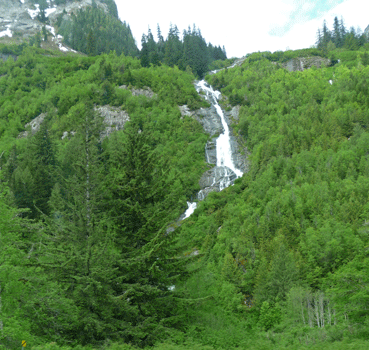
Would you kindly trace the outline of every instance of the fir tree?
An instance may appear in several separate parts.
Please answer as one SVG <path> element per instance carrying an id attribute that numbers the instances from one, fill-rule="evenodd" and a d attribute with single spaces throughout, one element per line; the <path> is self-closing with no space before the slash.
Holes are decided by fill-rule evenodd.
<path id="1" fill-rule="evenodd" d="M 173 177 L 168 177 L 165 163 L 155 153 L 150 146 L 151 136 L 142 123 L 138 122 L 132 122 L 127 127 L 122 141 L 115 135 L 112 139 L 109 148 L 109 173 L 105 180 L 108 195 L 105 201 L 105 209 L 113 219 L 116 230 L 117 249 L 119 249 L 120 257 L 117 261 L 117 269 L 116 282 L 113 287 L 122 303 L 127 308 L 122 320 L 131 327 L 124 330 L 124 338 L 128 341 L 138 342 L 142 345 L 151 345 L 157 335 L 171 327 L 177 326 L 179 300 L 175 302 L 175 297 L 180 297 L 171 288 L 179 277 L 184 275 L 183 265 L 184 261 L 178 254 L 174 247 L 169 244 L 174 236 L 166 233 L 169 222 L 174 219 L 172 210 L 176 205 L 178 198 L 172 186 Z"/>

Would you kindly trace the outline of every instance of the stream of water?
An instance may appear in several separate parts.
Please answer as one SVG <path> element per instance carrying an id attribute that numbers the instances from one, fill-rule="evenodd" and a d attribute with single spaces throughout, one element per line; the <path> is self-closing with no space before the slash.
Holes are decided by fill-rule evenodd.
<path id="1" fill-rule="evenodd" d="M 205 82 L 205 80 L 201 80 L 196 85 L 196 89 L 199 94 L 202 90 L 205 93 L 206 99 L 215 109 L 221 120 L 223 131 L 216 140 L 216 158 L 217 160 L 216 165 L 224 170 L 222 173 L 222 177 L 219 181 L 219 190 L 222 190 L 233 183 L 235 176 L 238 178 L 242 176 L 243 172 L 236 168 L 233 160 L 231 147 L 229 126 L 226 121 L 222 110 L 218 103 L 221 93 L 218 91 L 214 91 L 212 87 Z M 196 202 L 187 202 L 188 208 L 185 213 L 184 219 L 190 216 L 196 208 Z"/>

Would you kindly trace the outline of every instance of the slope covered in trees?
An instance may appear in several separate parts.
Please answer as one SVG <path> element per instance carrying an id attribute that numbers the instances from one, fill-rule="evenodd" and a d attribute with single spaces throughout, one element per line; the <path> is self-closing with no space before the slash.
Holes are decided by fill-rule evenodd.
<path id="1" fill-rule="evenodd" d="M 51 53 L 26 46 L 15 62 L 12 58 L 0 63 L 1 107 L 0 157 L 1 175 L 1 263 L 2 341 L 10 342 L 25 338 L 32 344 L 54 341 L 66 344 L 102 344 L 109 339 L 145 346 L 170 333 L 183 328 L 184 318 L 180 311 L 186 306 L 186 293 L 170 287 L 187 275 L 181 248 L 171 244 L 177 234 L 166 231 L 186 209 L 186 200 L 199 190 L 198 179 L 206 168 L 203 151 L 207 138 L 197 120 L 181 116 L 178 106 L 187 103 L 195 107 L 204 106 L 192 83 L 194 76 L 170 67 L 142 68 L 138 59 L 113 54 L 94 57 L 55 56 Z M 130 120 L 122 131 L 104 139 L 101 134 L 105 126 L 95 107 L 108 104 L 128 113 Z M 28 131 L 28 137 L 20 137 L 25 125 L 37 116 L 44 116 L 38 132 Z M 142 95 L 134 96 L 129 89 L 151 87 L 155 94 L 152 98 Z M 68 131 L 70 137 L 62 137 Z"/>
<path id="2" fill-rule="evenodd" d="M 197 320 L 202 324 L 210 307 L 230 310 L 247 324 L 261 348 L 313 348 L 313 343 L 320 342 L 317 348 L 328 347 L 331 342 L 342 340 L 355 343 L 358 349 L 367 347 L 360 339 L 366 339 L 368 316 L 366 305 L 368 230 L 368 203 L 369 135 L 367 131 L 369 125 L 367 80 L 369 75 L 368 67 L 363 64 L 364 52 L 353 52 L 355 59 L 326 68 L 291 73 L 267 59 L 271 53 L 251 54 L 242 66 L 224 70 L 206 79 L 222 92 L 224 106 L 241 105 L 239 120 L 234 120 L 233 129 L 250 152 L 251 167 L 249 172 L 232 187 L 219 194 L 211 194 L 188 221 L 181 227 L 181 236 L 203 254 L 203 259 L 195 266 L 200 270 L 197 281 L 204 279 L 203 288 L 196 289 L 204 297 L 212 294 L 213 300 L 199 310 Z M 211 341 L 221 325 L 221 319 L 209 327 L 207 338 Z M 240 336 L 233 345 L 241 344 L 246 348 L 254 348 Z M 337 51 L 337 57 L 346 56 L 345 52 Z M 342 343 L 331 346 L 337 348 L 348 346 Z M 240 334 L 235 325 L 233 329 L 236 335 Z M 224 297 L 226 287 L 229 294 Z"/>
<path id="3" fill-rule="evenodd" d="M 250 154 L 250 171 L 221 193 L 211 193 L 179 227 L 176 220 L 186 208 L 186 200 L 197 193 L 199 179 L 205 170 L 204 148 L 208 138 L 196 120 L 180 114 L 178 105 L 188 104 L 193 110 L 206 105 L 194 90 L 194 74 L 164 64 L 142 67 L 142 60 L 112 53 L 95 57 L 64 56 L 23 45 L 19 47 L 0 47 L 2 51 L 19 56 L 0 63 L 0 310 L 0 347 L 17 348 L 23 339 L 34 349 L 82 348 L 134 349 L 152 346 L 156 349 L 367 349 L 369 315 L 367 311 L 369 190 L 368 81 L 369 71 L 364 48 L 360 51 L 337 49 L 331 50 L 341 62 L 329 66 L 290 73 L 280 64 L 291 58 L 320 53 L 315 49 L 295 52 L 257 53 L 248 56 L 242 65 L 205 77 L 213 86 L 222 92 L 222 106 L 227 110 L 240 105 L 239 117 L 232 121 L 233 131 Z M 127 113 L 130 119 L 121 130 L 103 138 L 104 122 L 97 111 L 103 104 Z M 42 115 L 44 119 L 36 133 L 24 125 Z M 152 97 L 132 94 L 133 89 L 148 87 L 156 94 Z"/>

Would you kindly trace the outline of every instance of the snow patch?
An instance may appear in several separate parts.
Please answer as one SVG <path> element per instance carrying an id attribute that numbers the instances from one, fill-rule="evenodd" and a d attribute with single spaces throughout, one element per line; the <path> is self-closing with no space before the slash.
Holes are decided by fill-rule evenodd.
<path id="1" fill-rule="evenodd" d="M 12 37 L 12 33 L 10 29 L 11 25 L 7 25 L 6 28 L 7 26 L 7 30 L 0 32 L 0 37 L 9 36 L 7 37 Z"/>
<path id="2" fill-rule="evenodd" d="M 56 36 L 55 29 L 55 28 L 49 25 L 46 25 L 46 29 L 55 37 Z"/>
<path id="3" fill-rule="evenodd" d="M 56 6 L 55 8 L 49 8 L 45 10 L 45 16 L 47 17 L 51 14 L 55 12 L 57 10 Z"/>
<path id="4" fill-rule="evenodd" d="M 60 43 L 58 45 L 60 50 L 64 52 L 68 52 L 69 50 L 69 49 L 65 47 Z"/>
<path id="5" fill-rule="evenodd" d="M 36 10 L 27 9 L 27 10 L 29 14 L 32 19 L 35 19 L 40 12 L 39 5 L 40 4 L 35 4 Z"/>
<path id="6" fill-rule="evenodd" d="M 23 5 L 25 1 L 26 0 L 20 0 Z"/>
<path id="7" fill-rule="evenodd" d="M 61 44 L 63 43 L 58 43 L 58 46 L 61 51 L 66 52 L 72 52 L 76 53 L 78 52 L 74 50 L 66 47 Z"/>

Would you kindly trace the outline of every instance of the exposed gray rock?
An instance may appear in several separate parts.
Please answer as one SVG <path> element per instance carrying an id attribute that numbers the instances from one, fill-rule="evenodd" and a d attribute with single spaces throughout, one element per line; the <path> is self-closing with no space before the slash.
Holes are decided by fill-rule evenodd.
<path id="1" fill-rule="evenodd" d="M 11 54 L 4 54 L 0 53 L 0 59 L 4 61 L 7 61 L 9 57 L 12 57 L 15 62 L 18 58 L 18 56 Z"/>
<path id="2" fill-rule="evenodd" d="M 186 105 L 182 105 L 184 106 L 178 106 L 181 114 L 183 118 L 184 115 L 185 116 L 194 116 L 194 112 L 190 110 L 188 106 Z"/>
<path id="3" fill-rule="evenodd" d="M 315 67 L 319 68 L 323 65 L 327 66 L 330 65 L 331 61 L 329 59 L 317 56 L 312 56 L 314 57 L 302 57 L 291 59 L 291 60 L 287 62 L 282 64 L 282 66 L 291 72 L 294 71 L 303 71 L 303 70 L 311 68 L 313 66 L 317 66 Z"/>
<path id="4" fill-rule="evenodd" d="M 105 129 L 106 130 L 101 133 L 101 137 L 104 138 L 109 135 L 114 131 L 123 129 L 126 122 L 130 120 L 129 116 L 126 111 L 122 110 L 118 108 L 107 105 L 105 106 L 101 106 L 95 107 L 95 111 L 102 117 L 104 118 L 104 123 L 107 125 Z"/>
<path id="5" fill-rule="evenodd" d="M 215 164 L 217 163 L 216 144 L 216 138 L 214 138 L 210 141 L 208 141 L 205 147 L 205 156 L 207 163 L 211 164 Z"/>
<path id="6" fill-rule="evenodd" d="M 232 159 L 234 164 L 236 168 L 241 170 L 243 173 L 248 172 L 249 168 L 248 154 L 247 149 L 242 149 L 242 153 L 240 145 L 235 136 L 230 136 L 230 141 L 232 153 Z"/>
<path id="7" fill-rule="evenodd" d="M 224 113 L 226 118 L 236 121 L 240 120 L 239 119 L 239 115 L 240 107 L 239 105 L 232 107 L 231 111 L 228 111 Z"/>
<path id="8" fill-rule="evenodd" d="M 43 113 L 38 116 L 25 125 L 25 127 L 27 130 L 23 132 L 18 135 L 18 138 L 24 138 L 28 136 L 29 134 L 33 135 L 38 131 L 39 131 L 41 124 L 44 120 L 46 116 L 47 115 Z"/>
<path id="9" fill-rule="evenodd" d="M 221 122 L 220 118 L 216 111 L 215 107 L 203 108 L 193 111 L 190 110 L 187 105 L 179 106 L 182 116 L 189 116 L 195 118 L 203 127 L 205 132 L 213 136 L 218 134 L 224 131 Z"/>
<path id="10" fill-rule="evenodd" d="M 133 96 L 136 96 L 143 95 L 149 98 L 152 98 L 157 96 L 149 87 L 145 87 L 142 89 L 131 88 L 130 91 L 131 91 Z M 127 85 L 123 85 L 118 88 L 120 88 L 128 90 L 129 89 Z"/>
<path id="11" fill-rule="evenodd" d="M 201 178 L 199 182 L 201 189 L 198 194 L 198 200 L 204 200 L 208 194 L 212 192 L 218 192 L 220 191 L 237 178 L 237 176 L 230 168 L 222 166 L 215 166 L 215 167 L 205 172 Z"/>

